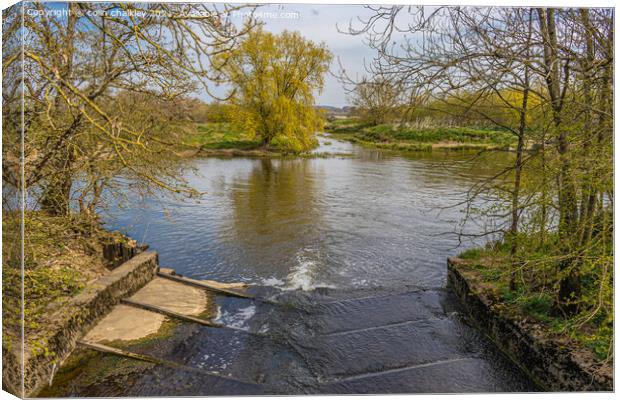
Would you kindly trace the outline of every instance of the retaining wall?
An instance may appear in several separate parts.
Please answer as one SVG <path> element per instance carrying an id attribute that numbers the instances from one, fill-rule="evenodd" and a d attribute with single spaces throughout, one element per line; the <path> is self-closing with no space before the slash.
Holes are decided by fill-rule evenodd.
<path id="1" fill-rule="evenodd" d="M 20 348 L 9 351 L 3 349 L 3 388 L 20 397 L 32 397 L 50 382 L 59 365 L 75 347 L 78 340 L 101 318 L 125 297 L 130 296 L 156 276 L 158 261 L 157 252 L 147 251 L 136 255 L 83 289 L 81 293 L 67 302 L 58 306 L 55 311 L 46 316 L 42 326 L 50 327 L 47 331 L 44 339 L 45 351 L 26 349 L 24 375 L 24 389 L 22 393 L 21 377 L 22 373 Z"/>
<path id="2" fill-rule="evenodd" d="M 493 295 L 468 274 L 466 266 L 460 258 L 448 258 L 448 284 L 460 300 L 471 320 L 478 328 L 495 342 L 499 348 L 523 370 L 542 388 L 549 391 L 613 391 L 613 371 L 611 365 L 598 363 L 592 353 L 573 341 L 552 334 L 536 323 L 507 312 L 505 308 L 495 300 Z"/>

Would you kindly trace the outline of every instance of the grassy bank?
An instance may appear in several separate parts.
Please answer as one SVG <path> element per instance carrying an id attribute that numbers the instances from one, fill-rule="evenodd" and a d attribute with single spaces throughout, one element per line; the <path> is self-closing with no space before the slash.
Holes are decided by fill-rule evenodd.
<path id="1" fill-rule="evenodd" d="M 591 351 L 599 361 L 611 360 L 613 353 L 613 289 L 611 273 L 605 275 L 604 268 L 588 268 L 580 277 L 583 287 L 580 299 L 581 303 L 579 310 L 575 315 L 567 316 L 557 311 L 554 306 L 557 294 L 558 270 L 554 247 L 549 245 L 517 254 L 511 258 L 509 246 L 503 243 L 495 243 L 484 248 L 467 250 L 459 256 L 470 277 L 489 291 L 496 302 L 518 317 L 540 324 L 549 334 L 575 341 Z M 510 271 L 516 271 L 517 290 L 510 290 Z M 610 249 L 601 248 L 599 252 L 609 255 L 609 263 L 613 265 Z"/>
<path id="2" fill-rule="evenodd" d="M 240 129 L 231 123 L 225 122 L 210 122 L 208 123 L 197 123 L 194 131 L 186 135 L 180 147 L 181 153 L 184 157 L 203 156 L 230 157 L 278 157 L 283 154 L 275 147 L 262 145 L 259 138 Z"/>
<path id="3" fill-rule="evenodd" d="M 56 217 L 47 215 L 41 212 L 28 212 L 25 216 L 25 236 L 24 309 L 26 342 L 28 347 L 35 354 L 48 352 L 44 338 L 46 331 L 53 328 L 42 323 L 43 316 L 56 311 L 64 302 L 81 293 L 86 284 L 107 273 L 110 262 L 104 258 L 103 244 L 124 242 L 131 247 L 134 243 L 120 234 L 106 231 L 95 221 L 77 216 L 65 217 Z M 17 213 L 5 212 L 3 216 L 3 320 L 3 347 L 9 349 L 20 341 L 21 307 L 21 276 L 20 241 L 14 239 L 19 231 L 19 217 Z"/>
<path id="4" fill-rule="evenodd" d="M 516 142 L 513 134 L 500 130 L 461 127 L 453 128 L 423 128 L 419 129 L 386 125 L 369 126 L 356 119 L 340 119 L 330 122 L 324 130 L 340 139 L 366 146 L 390 150 L 409 151 L 431 151 L 435 149 L 458 150 L 502 149 L 511 147 Z"/>

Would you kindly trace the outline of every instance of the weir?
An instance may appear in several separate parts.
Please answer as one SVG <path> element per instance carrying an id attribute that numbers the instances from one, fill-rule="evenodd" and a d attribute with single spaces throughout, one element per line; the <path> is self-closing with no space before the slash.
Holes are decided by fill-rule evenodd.
<path id="1" fill-rule="evenodd" d="M 221 324 L 213 323 L 213 322 L 179 313 L 160 307 L 149 304 L 136 301 L 129 299 L 122 299 L 121 303 L 125 304 L 150 311 L 163 314 L 167 316 L 179 319 L 190 322 L 192 322 L 211 327 L 220 328 L 225 327 Z"/>
<path id="2" fill-rule="evenodd" d="M 204 319 L 191 314 L 200 314 L 203 309 L 199 303 L 206 303 L 206 297 L 199 295 L 203 290 L 212 292 L 216 294 L 250 300 L 255 300 L 253 296 L 234 290 L 226 288 L 227 284 L 217 283 L 221 287 L 176 275 L 174 273 L 162 272 L 158 267 L 157 276 L 166 280 L 156 278 L 147 284 L 130 297 L 120 299 L 120 303 L 135 309 L 147 311 L 152 319 L 158 320 L 159 315 L 201 325 L 206 327 L 234 331 L 256 336 L 263 336 L 259 333 L 253 332 Z M 105 332 L 121 328 L 129 330 L 140 330 L 145 325 L 138 319 L 133 319 L 128 327 L 123 316 L 115 318 L 114 313 L 123 314 L 129 311 L 117 310 L 111 312 L 80 340 L 76 343 L 83 347 L 103 353 L 164 366 L 169 368 L 207 375 L 214 378 L 235 382 L 260 386 L 258 383 L 220 374 L 206 369 L 187 366 L 176 362 L 149 355 L 126 350 L 113 346 L 97 342 L 97 339 L 105 341 Z M 189 291 L 185 288 L 178 290 L 184 286 L 193 287 Z M 93 333 L 99 331 L 103 334 Z"/>
<path id="3" fill-rule="evenodd" d="M 415 290 L 405 287 L 400 289 L 352 290 L 325 289 L 310 291 L 295 290 L 279 291 L 277 300 L 281 308 L 261 303 L 255 308 L 253 299 L 216 293 L 215 300 L 220 310 L 216 326 L 195 321 L 196 316 L 178 319 L 190 323 L 180 325 L 172 336 L 150 341 L 148 345 L 125 350 L 113 345 L 82 340 L 81 345 L 104 354 L 149 362 L 165 368 L 159 372 L 144 369 L 139 372 L 147 383 L 156 377 L 170 382 L 166 394 L 182 394 L 186 385 L 199 385 L 193 388 L 201 395 L 266 393 L 279 394 L 324 393 L 381 393 L 384 389 L 396 392 L 430 392 L 439 378 L 446 392 L 462 390 L 464 386 L 470 391 L 491 390 L 499 379 L 495 370 L 499 367 L 485 362 L 486 354 L 493 349 L 479 349 L 472 345 L 478 339 L 463 334 L 464 326 L 449 313 L 426 305 L 438 295 L 445 296 L 445 290 Z M 537 389 L 510 372 L 513 388 L 528 391 Z M 255 299 L 272 292 L 273 288 L 256 286 L 252 288 Z M 212 380 L 194 383 L 194 376 L 208 376 Z M 130 395 L 121 384 L 117 395 Z M 216 382 L 226 379 L 231 386 L 222 386 Z M 148 307 L 159 315 L 162 307 Z M 252 384 L 255 389 L 246 389 L 245 384 Z M 164 314 L 177 318 L 177 313 Z M 169 282 L 175 285 L 185 286 L 179 282 Z M 499 366 L 500 371 L 507 366 Z"/>
<path id="4" fill-rule="evenodd" d="M 228 376 L 222 375 L 216 372 L 206 370 L 198 368 L 194 368 L 190 367 L 170 361 L 132 352 L 101 344 L 84 341 L 79 341 L 78 344 L 84 347 L 104 353 L 111 354 L 118 356 L 151 363 L 161 365 L 172 368 L 210 376 L 219 379 L 253 385 L 260 386 L 260 385 L 254 382 L 250 382 Z"/>

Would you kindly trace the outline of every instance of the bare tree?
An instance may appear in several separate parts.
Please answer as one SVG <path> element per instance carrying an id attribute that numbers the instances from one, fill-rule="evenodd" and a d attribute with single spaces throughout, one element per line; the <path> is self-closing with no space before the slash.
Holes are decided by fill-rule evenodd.
<path id="1" fill-rule="evenodd" d="M 380 77 L 372 79 L 366 79 L 356 83 L 352 92 L 352 104 L 355 108 L 357 113 L 363 121 L 373 125 L 377 125 L 391 122 L 398 118 L 399 107 L 402 103 L 401 98 L 401 92 L 399 87 L 388 80 Z"/>
<path id="2" fill-rule="evenodd" d="M 127 109 L 127 99 L 139 97 L 152 105 L 172 103 L 195 90 L 198 85 L 208 92 L 212 56 L 233 49 L 239 38 L 252 28 L 251 21 L 241 28 L 236 28 L 227 16 L 238 8 L 223 5 L 143 3 L 68 3 L 65 8 L 51 8 L 46 3 L 31 2 L 8 9 L 3 16 L 7 29 L 3 40 L 22 42 L 3 57 L 3 69 L 23 68 L 20 79 L 3 99 L 3 121 L 20 121 L 22 98 L 24 102 L 24 122 L 8 128 L 23 133 L 25 141 L 23 157 L 26 161 L 24 187 L 32 189 L 30 195 L 39 198 L 41 207 L 52 214 L 65 214 L 69 212 L 70 194 L 75 180 L 80 174 L 89 173 L 95 198 L 111 176 L 120 171 L 149 185 L 179 192 L 191 190 L 176 178 L 174 163 L 168 162 L 173 152 L 164 150 L 175 134 L 164 122 L 171 117 L 153 110 Z M 17 142 L 6 142 L 5 147 L 5 161 L 3 179 L 17 186 L 15 169 L 21 153 Z M 24 91 L 18 90 L 23 82 Z"/>

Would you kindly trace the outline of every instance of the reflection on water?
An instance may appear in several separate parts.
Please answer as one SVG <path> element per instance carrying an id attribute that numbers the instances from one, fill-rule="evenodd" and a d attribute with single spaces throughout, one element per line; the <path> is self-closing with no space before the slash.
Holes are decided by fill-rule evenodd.
<path id="1" fill-rule="evenodd" d="M 269 303 L 218 296 L 218 322 L 240 330 L 232 331 L 181 323 L 170 339 L 140 347 L 140 351 L 183 365 L 241 379 L 251 385 L 204 377 L 194 372 L 158 367 L 119 378 L 110 377 L 75 388 L 75 383 L 86 371 L 73 376 L 71 390 L 59 383 L 50 393 L 89 396 L 112 395 L 171 395 L 443 392 L 536 390 L 530 381 L 504 358 L 486 339 L 465 323 L 445 287 L 446 257 L 458 253 L 456 236 L 444 234 L 453 231 L 461 219 L 462 207 L 449 207 L 459 202 L 471 184 L 498 171 L 509 159 L 507 154 L 497 154 L 472 161 L 472 154 L 446 153 L 421 153 L 405 156 L 364 149 L 332 140 L 323 150 L 352 153 L 352 157 L 301 159 L 193 159 L 186 175 L 191 184 L 206 195 L 199 201 L 145 199 L 108 216 L 109 227 L 126 230 L 133 238 L 147 243 L 160 254 L 160 263 L 190 277 L 252 283 L 255 294 L 272 299 Z"/>
<path id="2" fill-rule="evenodd" d="M 263 159 L 256 162 L 249 173 L 230 187 L 228 195 L 232 218 L 224 223 L 220 238 L 229 248 L 234 249 L 237 257 L 234 261 L 245 266 L 239 273 L 244 274 L 244 270 L 250 270 L 260 279 L 260 283 L 280 281 L 285 281 L 290 274 L 303 273 L 303 269 L 316 261 L 313 257 L 309 259 L 308 249 L 321 243 L 320 239 L 323 214 L 319 203 L 322 189 L 322 182 L 325 178 L 324 173 L 313 164 L 296 160 L 281 160 Z"/>
<path id="3" fill-rule="evenodd" d="M 472 162 L 472 154 L 444 153 L 420 153 L 407 157 L 364 149 L 331 139 L 321 150 L 354 153 L 350 158 L 286 159 L 205 159 L 192 161 L 186 176 L 192 185 L 206 194 L 200 201 L 184 201 L 165 199 L 160 202 L 149 199 L 113 213 L 107 222 L 111 228 L 124 230 L 139 241 L 143 241 L 159 252 L 161 263 L 192 277 L 226 280 L 235 280 L 287 288 L 390 286 L 408 284 L 440 286 L 444 283 L 445 257 L 458 252 L 456 236 L 447 234 L 455 230 L 462 216 L 461 207 L 447 208 L 459 202 L 472 183 L 497 171 L 508 159 L 503 153 Z"/>

